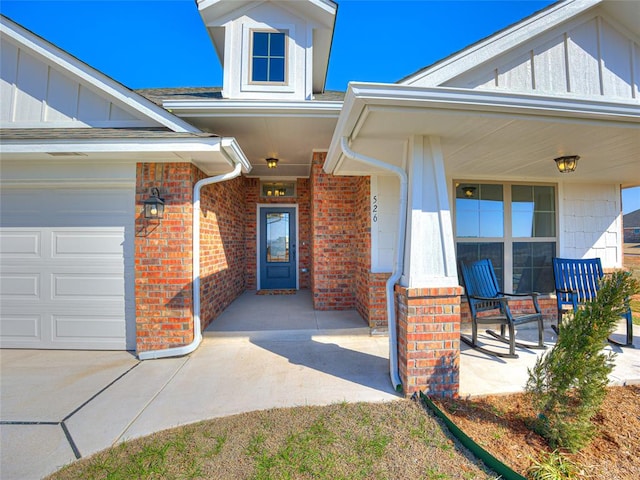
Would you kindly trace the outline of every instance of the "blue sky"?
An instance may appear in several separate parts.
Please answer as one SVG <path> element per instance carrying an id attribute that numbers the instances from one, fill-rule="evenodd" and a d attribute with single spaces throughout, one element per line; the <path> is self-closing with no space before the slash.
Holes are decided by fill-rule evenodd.
<path id="1" fill-rule="evenodd" d="M 0 12 L 130 88 L 198 86 L 220 86 L 222 82 L 221 66 L 201 20 L 194 0 L 0 0 Z M 402 1 L 340 0 L 326 87 L 330 90 L 345 90 L 349 81 L 394 82 L 540 10 L 554 2 L 550 0 L 494 0 Z M 640 208 L 640 188 L 623 191 L 623 209 L 626 213 Z"/>

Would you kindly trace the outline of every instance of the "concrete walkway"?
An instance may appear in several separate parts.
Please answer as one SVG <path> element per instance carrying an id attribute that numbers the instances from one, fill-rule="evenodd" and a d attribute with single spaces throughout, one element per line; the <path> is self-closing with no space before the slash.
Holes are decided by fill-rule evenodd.
<path id="1" fill-rule="evenodd" d="M 309 296 L 258 296 L 251 292 L 240 298 L 218 318 L 206 333 L 201 347 L 188 357 L 140 362 L 128 352 L 1 350 L 0 429 L 0 479 L 39 479 L 79 457 L 85 457 L 119 442 L 187 423 L 249 411 L 303 405 L 322 405 L 345 401 L 380 402 L 399 398 L 392 389 L 388 372 L 388 338 L 370 337 L 368 328 L 355 312 L 313 312 Z"/>
<path id="2" fill-rule="evenodd" d="M 78 458 L 87 456 L 117 443 L 183 424 L 255 410 L 303 405 L 321 405 L 344 401 L 391 401 L 399 398 L 391 387 L 388 370 L 388 337 L 369 335 L 369 331 L 356 312 L 313 312 L 308 291 L 291 296 L 261 296 L 248 291 L 232 304 L 207 330 L 201 347 L 188 357 L 140 362 L 128 352 L 0 350 L 1 372 L 0 383 L 0 478 L 25 480 L 41 478 Z M 535 351 L 519 350 L 520 359 L 506 361 L 485 356 L 463 346 L 461 357 L 461 396 L 522 390 L 527 377 L 527 366 L 534 365 Z M 640 382 L 640 349 L 621 349 L 612 381 L 618 383 Z M 634 338 L 640 348 L 640 336 Z"/>

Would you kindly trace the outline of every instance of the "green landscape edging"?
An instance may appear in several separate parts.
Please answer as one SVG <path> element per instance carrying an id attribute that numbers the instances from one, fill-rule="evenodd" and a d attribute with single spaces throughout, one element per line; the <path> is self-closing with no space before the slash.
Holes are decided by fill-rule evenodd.
<path id="1" fill-rule="evenodd" d="M 438 417 L 443 421 L 453 436 L 457 439 L 476 456 L 482 460 L 485 465 L 500 475 L 504 480 L 526 480 L 526 478 L 519 474 L 497 459 L 487 451 L 475 442 L 456 425 L 422 392 L 420 392 L 420 398 L 425 405 Z"/>

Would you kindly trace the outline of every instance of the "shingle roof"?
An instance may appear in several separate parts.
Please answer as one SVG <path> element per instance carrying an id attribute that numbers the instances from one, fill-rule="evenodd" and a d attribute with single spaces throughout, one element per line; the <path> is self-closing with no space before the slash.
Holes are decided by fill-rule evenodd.
<path id="1" fill-rule="evenodd" d="M 0 137 L 3 141 L 10 140 L 23 140 L 27 141 L 32 140 L 74 140 L 97 139 L 113 140 L 122 139 L 173 139 L 196 138 L 203 138 L 218 137 L 215 134 L 205 133 L 175 132 L 163 127 L 157 128 L 10 128 L 0 129 Z"/>
<path id="2" fill-rule="evenodd" d="M 640 209 L 623 215 L 623 228 L 635 228 L 640 227 Z"/>
<path id="3" fill-rule="evenodd" d="M 159 88 L 139 89 L 134 91 L 158 105 L 162 106 L 163 101 L 180 100 L 224 100 L 221 93 L 222 87 L 187 87 L 183 88 Z M 314 95 L 312 102 L 317 101 L 334 101 L 342 102 L 346 93 L 337 91 L 326 91 L 323 93 Z"/>

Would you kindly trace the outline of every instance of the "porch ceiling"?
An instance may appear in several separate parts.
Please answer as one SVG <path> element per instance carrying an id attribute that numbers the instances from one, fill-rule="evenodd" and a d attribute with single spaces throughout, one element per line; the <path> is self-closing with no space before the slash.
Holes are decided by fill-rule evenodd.
<path id="1" fill-rule="evenodd" d="M 342 105 L 342 102 L 236 102 L 178 102 L 164 102 L 163 106 L 203 131 L 226 137 L 232 137 L 236 139 L 252 166 L 249 176 L 265 178 L 285 178 L 306 177 L 310 175 L 311 164 L 314 150 L 328 150 Z M 265 158 L 274 157 L 279 159 L 277 169 L 267 169 Z"/>
<path id="2" fill-rule="evenodd" d="M 552 109 L 552 103 L 502 105 L 491 104 L 491 99 L 473 95 L 465 101 L 444 103 L 442 98 L 432 98 L 428 101 L 402 99 L 354 98 L 350 112 L 346 108 L 333 141 L 325 167 L 340 175 L 361 175 L 373 173 L 371 168 L 342 156 L 335 142 L 341 134 L 350 137 L 352 150 L 397 165 L 402 165 L 406 140 L 413 135 L 440 136 L 447 176 L 463 179 L 499 179 L 584 182 L 593 183 L 619 183 L 624 187 L 640 185 L 640 107 L 627 106 L 619 109 L 615 106 L 588 111 L 589 103 L 580 103 L 581 110 L 573 109 L 567 104 Z M 581 156 L 576 172 L 570 174 L 560 174 L 555 167 L 554 157 L 576 154 Z"/>

